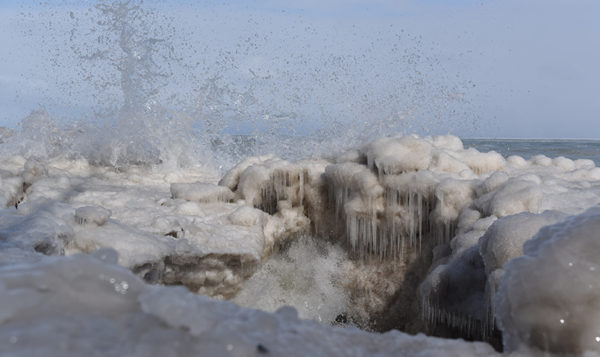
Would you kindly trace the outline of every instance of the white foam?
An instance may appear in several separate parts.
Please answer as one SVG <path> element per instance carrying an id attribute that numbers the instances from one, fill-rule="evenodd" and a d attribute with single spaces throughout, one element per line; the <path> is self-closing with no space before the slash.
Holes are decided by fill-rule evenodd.
<path id="1" fill-rule="evenodd" d="M 348 311 L 348 298 L 343 286 L 343 271 L 341 265 L 347 258 L 345 254 L 340 247 L 327 246 L 313 238 L 303 236 L 294 241 L 286 251 L 268 260 L 248 281 L 244 282 L 241 292 L 232 300 L 241 305 L 260 309 L 265 311 L 274 312 L 283 305 L 290 305 L 296 307 L 299 318 L 315 320 L 325 324 L 334 322 L 337 316 Z"/>

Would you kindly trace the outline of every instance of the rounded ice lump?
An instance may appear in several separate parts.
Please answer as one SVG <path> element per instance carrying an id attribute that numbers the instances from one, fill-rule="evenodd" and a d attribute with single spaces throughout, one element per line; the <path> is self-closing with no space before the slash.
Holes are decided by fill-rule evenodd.
<path id="1" fill-rule="evenodd" d="M 102 226 L 107 222 L 111 215 L 111 211 L 99 206 L 87 206 L 76 209 L 75 214 L 75 218 L 78 224 L 82 225 L 87 224 L 94 224 L 98 226 Z"/>
<path id="2" fill-rule="evenodd" d="M 510 351 L 528 346 L 544 351 L 557 353 L 578 354 L 593 351 L 600 354 L 600 238 L 600 206 L 596 206 L 579 215 L 573 216 L 562 222 L 544 227 L 530 240 L 524 244 L 524 256 L 514 259 L 505 266 L 506 273 L 501 281 L 496 300 L 498 321 L 504 333 L 505 347 Z"/>

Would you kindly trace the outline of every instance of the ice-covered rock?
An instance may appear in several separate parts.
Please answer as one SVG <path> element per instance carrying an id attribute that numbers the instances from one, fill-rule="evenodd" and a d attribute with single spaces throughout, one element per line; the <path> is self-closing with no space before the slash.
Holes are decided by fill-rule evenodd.
<path id="1" fill-rule="evenodd" d="M 566 215 L 556 211 L 547 211 L 540 214 L 525 212 L 510 216 L 504 217 L 494 222 L 481 238 L 479 245 L 479 249 L 485 265 L 486 271 L 489 274 L 498 269 L 502 269 L 506 263 L 512 259 L 523 255 L 523 244 L 534 236 L 542 227 L 555 223 L 564 219 Z"/>
<path id="2" fill-rule="evenodd" d="M 570 217 L 564 221 L 544 227 L 530 240 L 524 244 L 524 256 L 510 261 L 505 267 L 506 272 L 502 278 L 496 300 L 496 316 L 503 332 L 505 348 L 510 352 L 525 347 L 531 347 L 542 351 L 565 354 L 580 355 L 587 351 L 600 353 L 600 328 L 598 312 L 600 308 L 600 281 L 598 277 L 600 266 L 600 241 L 597 236 L 600 231 L 600 207 L 596 206 L 579 215 Z"/>
<path id="3" fill-rule="evenodd" d="M 424 170 L 429 168 L 431 160 L 431 152 L 433 148 L 431 143 L 416 136 L 397 136 L 393 137 L 383 138 L 369 144 L 363 148 L 370 169 L 375 169 L 379 172 L 379 176 L 390 174 L 399 174 L 404 172 Z"/>

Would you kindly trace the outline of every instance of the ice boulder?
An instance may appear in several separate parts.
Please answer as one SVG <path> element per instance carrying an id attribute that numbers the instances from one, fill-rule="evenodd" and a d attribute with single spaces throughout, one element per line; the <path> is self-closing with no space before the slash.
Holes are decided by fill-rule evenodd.
<path id="1" fill-rule="evenodd" d="M 505 267 L 505 274 L 500 283 L 499 291 L 496 297 L 496 315 L 499 325 L 503 332 L 505 349 L 511 351 L 527 347 L 559 354 L 579 355 L 589 352 L 600 352 L 600 206 L 596 206 L 579 215 L 569 217 L 562 222 L 541 228 L 537 235 L 524 245 L 524 256 L 510 261 Z"/>
<path id="2" fill-rule="evenodd" d="M 541 214 L 537 214 L 526 212 L 510 216 L 504 217 L 494 222 L 481 239 L 479 243 L 479 249 L 485 265 L 488 275 L 496 269 L 500 269 L 511 259 L 521 256 L 523 253 L 522 247 L 525 242 L 531 238 L 544 226 L 552 224 L 565 218 L 565 215 L 556 211 L 547 211 Z"/>

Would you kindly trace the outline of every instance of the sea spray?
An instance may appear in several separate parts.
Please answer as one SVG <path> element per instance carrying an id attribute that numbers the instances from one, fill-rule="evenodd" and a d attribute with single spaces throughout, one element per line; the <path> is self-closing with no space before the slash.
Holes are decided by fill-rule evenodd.
<path id="1" fill-rule="evenodd" d="M 60 126 L 69 120 L 75 123 L 67 135 L 77 137 L 68 148 L 95 163 L 124 169 L 129 165 L 161 165 L 171 169 L 192 162 L 212 162 L 224 171 L 247 156 L 275 152 L 282 157 L 290 159 L 336 152 L 344 148 L 386 134 L 414 130 L 427 132 L 452 120 L 463 124 L 472 121 L 467 83 L 446 72 L 421 38 L 394 26 L 384 27 L 371 34 L 358 32 L 345 22 L 334 25 L 322 23 L 307 24 L 304 18 L 290 14 L 229 13 L 222 9 L 181 4 L 172 8 L 135 0 L 96 1 L 92 8 L 74 7 L 68 1 L 59 6 L 50 5 L 23 7 L 31 40 L 41 40 L 44 54 L 48 53 L 47 63 L 41 65 L 44 79 L 55 86 L 56 90 L 47 89 L 41 103 Z M 341 42 L 333 33 L 346 32 L 348 37 Z M 225 20 L 229 31 L 219 31 Z"/>
<path id="2" fill-rule="evenodd" d="M 347 257 L 341 247 L 327 244 L 323 239 L 306 236 L 302 236 L 293 241 L 290 245 L 263 264 L 253 276 L 243 283 L 241 292 L 232 300 L 238 304 L 272 312 L 285 305 L 292 305 L 297 309 L 299 318 L 315 320 L 324 323 L 332 323 L 341 314 L 346 313 L 348 308 L 348 297 L 344 287 L 346 277 L 344 273 Z"/>
<path id="3" fill-rule="evenodd" d="M 194 163 L 216 160 L 222 165 L 231 157 L 274 151 L 285 157 L 308 155 L 332 148 L 339 149 L 382 134 L 404 130 L 407 122 L 429 117 L 442 118 L 450 104 L 465 104 L 460 88 L 450 88 L 430 78 L 422 69 L 436 63 L 422 53 L 421 39 L 413 36 L 397 36 L 396 40 L 408 40 L 409 48 L 403 52 L 395 45 L 374 57 L 352 54 L 353 48 L 336 48 L 337 54 L 320 51 L 295 52 L 279 45 L 276 59 L 265 59 L 265 52 L 270 50 L 277 36 L 254 36 L 236 52 L 220 49 L 214 67 L 203 73 L 187 62 L 195 59 L 179 54 L 186 49 L 175 48 L 176 30 L 172 22 L 158 12 L 148 10 L 141 1 L 124 1 L 100 1 L 87 14 L 69 13 L 72 20 L 83 19 L 70 35 L 70 47 L 77 60 L 79 74 L 97 90 L 96 111 L 91 121 L 79 120 L 67 129 L 74 136 L 66 142 L 43 144 L 54 149 L 47 157 L 66 152 L 75 157 L 81 156 L 94 165 L 109 166 L 123 172 L 138 166 L 176 169 Z M 383 260 L 390 256 L 400 261 L 409 249 L 421 248 L 421 237 L 433 204 L 422 203 L 424 197 L 434 200 L 430 194 L 407 193 L 408 215 L 403 218 L 400 212 L 393 212 L 380 228 L 377 215 L 384 201 L 378 180 L 406 163 L 389 162 L 389 158 L 380 156 L 377 161 L 367 152 L 368 166 L 361 167 L 364 175 L 352 187 L 369 180 L 374 182 L 374 192 L 369 191 L 353 202 L 341 201 L 336 210 L 346 210 L 345 233 L 355 252 L 364 257 L 374 252 Z M 243 274 L 222 264 L 205 264 L 194 255 L 182 257 L 175 254 L 148 262 L 130 264 L 133 271 L 150 282 L 185 284 L 196 291 L 232 297 Z M 310 200 L 304 201 L 304 186 L 310 183 L 303 171 L 286 174 L 276 170 L 258 190 L 261 202 L 255 205 L 273 214 L 279 209 L 288 233 L 306 232 L 304 221 L 292 228 L 286 226 L 291 210 L 301 218 L 305 208 L 312 204 L 316 214 L 325 208 Z M 318 301 L 307 306 L 307 312 L 336 301 L 317 319 L 332 321 L 347 308 L 339 299 L 344 299 L 345 293 L 334 289 L 326 294 L 328 302 Z M 168 222 L 161 232 L 165 236 L 191 239 L 207 228 Z M 362 305 L 371 306 L 364 296 L 381 298 L 377 305 L 381 312 L 399 282 L 395 280 L 381 295 L 364 293 Z M 200 81 L 183 85 L 192 95 L 170 91 L 182 72 Z M 33 117 L 53 132 L 64 130 L 43 111 Z M 331 274 L 326 270 L 299 274 L 299 279 L 318 273 L 330 274 L 319 278 L 318 283 L 331 283 Z M 373 52 L 374 42 L 360 40 L 357 53 Z M 164 202 L 165 206 L 182 204 L 181 212 L 197 214 L 194 204 Z M 250 125 L 242 139 L 233 139 L 236 126 Z M 400 197 L 386 201 L 389 211 L 398 210 Z M 224 289 L 204 287 L 222 280 L 230 284 Z M 303 129 L 301 121 L 308 119 L 319 131 Z M 447 242 L 452 234 L 447 221 L 444 230 L 442 242 Z M 307 301 L 323 294 L 311 290 L 304 295 Z M 383 269 L 381 283 L 395 272 Z M 202 151 L 202 144 L 212 150 L 211 154 Z M 313 136 L 298 137 L 301 130 Z M 406 217 L 409 226 L 398 223 Z M 389 60 L 393 70 L 383 65 Z M 293 203 L 287 206 L 281 200 L 288 200 Z M 205 52 L 196 54 L 205 60 Z M 369 66 L 369 71 L 356 71 Z M 410 136 L 399 141 L 412 141 Z"/>
<path id="4" fill-rule="evenodd" d="M 165 106 L 169 104 L 164 98 L 162 89 L 166 87 L 172 76 L 172 68 L 180 63 L 172 44 L 173 31 L 167 18 L 144 7 L 142 1 L 128 0 L 124 1 L 98 1 L 87 21 L 95 20 L 94 27 L 81 38 L 71 38 L 71 48 L 80 60 L 81 68 L 90 70 L 90 79 L 103 95 L 112 88 L 118 88 L 121 95 L 120 101 L 109 102 L 107 113 L 111 113 L 110 106 L 120 104 L 94 134 L 92 145 L 86 142 L 76 144 L 76 150 L 81 152 L 93 163 L 124 167 L 133 164 L 181 166 L 194 161 L 193 157 L 202 154 L 193 137 L 193 120 L 182 112 L 168 110 Z M 110 67 L 100 72 L 93 70 L 99 63 L 101 68 Z"/>

